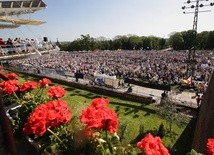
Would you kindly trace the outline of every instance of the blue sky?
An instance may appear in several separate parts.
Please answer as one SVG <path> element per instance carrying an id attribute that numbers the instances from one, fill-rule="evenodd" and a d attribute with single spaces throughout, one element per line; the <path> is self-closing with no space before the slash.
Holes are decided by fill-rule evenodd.
<path id="1" fill-rule="evenodd" d="M 43 38 L 44 36 L 49 38 L 49 40 L 56 41 L 57 39 L 60 41 L 72 41 L 80 37 L 81 34 L 85 35 L 88 34 L 92 37 L 96 38 L 102 36 L 111 39 L 118 35 L 123 35 L 134 34 L 140 36 L 145 36 L 154 35 L 154 36 L 167 38 L 171 32 L 178 32 L 192 29 L 193 20 L 194 14 L 183 14 L 183 10 L 181 8 L 184 4 L 185 0 L 43 0 L 47 4 L 47 8 L 38 12 L 20 17 L 28 18 L 46 21 L 48 23 L 38 26 L 22 26 L 16 29 L 11 29 L 1 30 L 0 36 L 6 39 L 9 37 L 13 38 L 17 37 L 26 38 Z M 198 25 L 198 32 L 214 30 L 214 7 L 207 7 L 203 9 L 213 10 L 211 12 L 199 14 Z M 193 9 L 189 9 L 186 11 L 194 11 Z"/>

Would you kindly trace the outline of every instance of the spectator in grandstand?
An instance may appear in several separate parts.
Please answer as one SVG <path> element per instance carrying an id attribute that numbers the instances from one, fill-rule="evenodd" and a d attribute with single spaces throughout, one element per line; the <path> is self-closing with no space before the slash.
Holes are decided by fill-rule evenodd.
<path id="1" fill-rule="evenodd" d="M 11 38 L 8 38 L 7 42 L 6 40 L 6 45 L 8 45 L 13 46 L 13 42 Z"/>
<path id="2" fill-rule="evenodd" d="M 5 45 L 5 43 L 1 37 L 0 40 L 0 46 Z"/>
<path id="3" fill-rule="evenodd" d="M 196 97 L 197 106 L 199 107 L 200 105 L 201 100 L 201 96 L 198 94 Z"/>

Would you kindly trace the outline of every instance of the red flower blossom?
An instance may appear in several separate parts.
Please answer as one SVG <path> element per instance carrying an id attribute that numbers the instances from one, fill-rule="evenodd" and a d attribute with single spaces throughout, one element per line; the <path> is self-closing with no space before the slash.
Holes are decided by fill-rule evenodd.
<path id="1" fill-rule="evenodd" d="M 148 133 L 146 137 L 141 140 L 141 141 L 137 143 L 137 147 L 141 149 L 140 150 L 144 151 L 144 154 L 147 155 L 170 155 L 168 151 L 164 146 L 161 141 L 160 137 L 156 136 L 158 137 L 152 137 L 154 136 L 150 133 Z"/>
<path id="2" fill-rule="evenodd" d="M 52 127 L 56 127 L 63 124 L 68 123 L 71 119 L 71 114 L 70 110 L 69 110 L 66 102 L 62 100 L 59 100 L 55 101 L 51 101 L 45 104 L 40 104 L 31 114 L 24 126 L 23 131 L 27 134 L 31 134 L 42 135 L 46 132 L 47 128 Z"/>
<path id="3" fill-rule="evenodd" d="M 37 83 L 33 81 L 26 81 L 28 82 L 24 82 L 20 87 L 20 91 L 23 92 L 32 90 L 36 88 L 37 88 Z"/>
<path id="4" fill-rule="evenodd" d="M 16 91 L 18 90 L 18 85 L 17 87 L 18 83 L 18 82 L 14 80 L 7 80 L 9 81 L 5 81 L 0 84 L 0 88 L 1 87 L 4 94 L 12 94 Z"/>
<path id="5" fill-rule="evenodd" d="M 48 110 L 47 106 L 44 104 L 40 104 L 34 111 L 34 113 L 33 111 L 28 119 L 27 123 L 25 123 L 23 130 L 26 134 L 29 134 L 42 135 L 46 132 L 47 128 L 46 123 L 47 125 L 47 120 Z"/>
<path id="6" fill-rule="evenodd" d="M 1 71 L 3 67 L 0 65 L 0 69 Z"/>
<path id="7" fill-rule="evenodd" d="M 117 131 L 118 125 L 118 121 L 117 114 L 112 110 L 106 107 L 99 108 L 97 109 L 92 105 L 87 108 L 87 109 L 82 111 L 82 114 L 80 120 L 83 123 L 87 124 L 86 129 L 87 133 L 88 132 L 92 129 L 93 130 L 98 130 L 102 129 L 111 133 L 115 133 Z"/>
<path id="8" fill-rule="evenodd" d="M 109 104 L 109 100 L 104 98 L 96 98 L 92 100 L 92 104 L 96 109 L 100 108 L 104 108 L 105 107 Z"/>
<path id="9" fill-rule="evenodd" d="M 209 138 L 207 142 L 207 151 L 208 155 L 213 155 L 214 153 L 214 138 Z"/>
<path id="10" fill-rule="evenodd" d="M 62 100 L 58 100 L 54 101 L 51 101 L 46 104 L 48 109 L 49 109 L 48 114 L 48 125 L 53 126 L 51 127 L 56 127 L 62 124 L 68 123 L 71 119 L 71 112 L 68 108 L 68 106 L 66 102 Z"/>
<path id="11" fill-rule="evenodd" d="M 8 79 L 7 74 L 5 72 L 1 72 L 0 74 L 6 78 L 7 79 Z"/>
<path id="12" fill-rule="evenodd" d="M 8 73 L 10 74 L 6 74 L 6 77 L 11 80 L 13 80 L 18 79 L 18 75 L 14 73 Z"/>
<path id="13" fill-rule="evenodd" d="M 44 79 L 39 80 L 39 86 L 42 88 L 44 88 L 48 86 L 49 83 L 50 85 L 51 81 L 49 79 L 45 78 L 42 78 Z"/>
<path id="14" fill-rule="evenodd" d="M 60 98 L 66 95 L 64 94 L 66 93 L 64 88 L 60 86 L 53 86 L 49 89 L 48 94 L 48 96 L 54 98 Z"/>

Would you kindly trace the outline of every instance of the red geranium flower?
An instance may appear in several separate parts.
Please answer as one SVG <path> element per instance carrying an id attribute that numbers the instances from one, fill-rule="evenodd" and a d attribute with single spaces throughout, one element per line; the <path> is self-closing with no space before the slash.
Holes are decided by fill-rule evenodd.
<path id="1" fill-rule="evenodd" d="M 5 72 L 1 72 L 0 74 L 6 78 L 8 79 L 7 74 Z"/>
<path id="2" fill-rule="evenodd" d="M 207 142 L 207 151 L 208 155 L 213 155 L 214 153 L 214 138 L 209 138 Z"/>
<path id="3" fill-rule="evenodd" d="M 33 90 L 33 89 L 37 88 L 37 83 L 33 81 L 26 81 L 28 82 L 24 82 L 20 87 L 20 90 L 21 92 Z"/>
<path id="4" fill-rule="evenodd" d="M 96 109 L 100 108 L 104 108 L 105 107 L 109 104 L 109 100 L 104 98 L 96 98 L 92 100 L 92 104 Z"/>
<path id="5" fill-rule="evenodd" d="M 65 94 L 66 93 L 64 88 L 60 86 L 53 86 L 49 89 L 48 94 L 48 96 L 54 98 L 60 98 L 64 96 Z"/>
<path id="6" fill-rule="evenodd" d="M 68 123 L 71 119 L 71 112 L 68 108 L 68 106 L 66 102 L 62 100 L 57 100 L 55 101 L 51 101 L 46 104 L 48 109 L 49 109 L 48 114 L 48 124 L 49 126 L 56 127 L 62 124 Z"/>
<path id="7" fill-rule="evenodd" d="M 44 134 L 49 127 L 56 127 L 63 124 L 68 123 L 71 119 L 71 111 L 69 110 L 66 102 L 62 100 L 59 100 L 55 101 L 51 101 L 45 104 L 41 104 L 33 111 L 28 119 L 27 123 L 25 123 L 23 130 L 26 134 L 33 134 L 40 135 Z"/>
<path id="8" fill-rule="evenodd" d="M 14 80 L 7 80 L 9 81 L 5 81 L 0 84 L 0 86 L 2 89 L 4 94 L 12 94 L 16 91 L 18 90 L 18 85 L 17 87 L 18 83 L 18 82 Z"/>
<path id="9" fill-rule="evenodd" d="M 164 146 L 161 141 L 160 137 L 156 136 L 158 137 L 152 137 L 154 136 L 150 133 L 148 133 L 146 137 L 141 140 L 141 141 L 137 143 L 137 147 L 141 149 L 140 150 L 144 151 L 145 155 L 170 155 L 168 151 Z"/>
<path id="10" fill-rule="evenodd" d="M 24 125 L 23 132 L 24 132 L 29 135 L 35 134 L 36 135 L 40 136 L 44 134 L 47 130 L 46 123 L 46 121 L 42 120 L 35 122 L 28 122 L 28 123 Z"/>
<path id="11" fill-rule="evenodd" d="M 49 86 L 47 85 L 51 83 L 52 82 L 48 79 L 46 78 L 42 78 L 44 79 L 39 80 L 39 86 L 42 88 Z"/>
<path id="12" fill-rule="evenodd" d="M 103 130 L 111 132 L 109 133 L 114 133 L 117 131 L 118 125 L 118 118 L 116 113 L 112 110 L 106 107 L 101 106 L 101 108 L 96 108 L 96 107 L 92 105 L 88 107 L 87 108 L 87 109 L 82 111 L 82 114 L 80 120 L 83 123 L 87 124 L 86 128 L 86 132 L 89 133 L 90 130 L 98 130 L 102 129 Z"/>
<path id="13" fill-rule="evenodd" d="M 47 106 L 44 104 L 40 104 L 34 111 L 34 113 L 33 111 L 28 119 L 27 123 L 25 123 L 23 130 L 26 134 L 29 134 L 42 135 L 46 132 L 47 128 L 46 123 L 47 125 L 47 120 L 48 110 Z"/>
<path id="14" fill-rule="evenodd" d="M 14 73 L 8 73 L 10 74 L 6 74 L 6 77 L 11 80 L 13 80 L 18 79 L 18 75 Z"/>

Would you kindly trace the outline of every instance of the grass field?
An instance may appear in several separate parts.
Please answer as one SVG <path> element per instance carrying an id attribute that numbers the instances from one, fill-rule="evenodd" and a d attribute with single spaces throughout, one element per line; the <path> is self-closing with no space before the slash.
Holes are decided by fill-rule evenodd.
<path id="1" fill-rule="evenodd" d="M 126 127 L 124 138 L 122 143 L 126 144 L 130 143 L 134 145 L 140 140 L 139 134 L 139 130 L 140 126 L 144 126 L 144 133 L 151 132 L 155 133 L 158 129 L 162 122 L 167 130 L 169 127 L 169 123 L 165 120 L 162 119 L 158 116 L 157 111 L 158 110 L 156 106 L 152 104 L 148 105 L 145 105 L 141 103 L 127 101 L 120 98 L 114 98 L 107 96 L 102 96 L 102 94 L 96 94 L 83 90 L 77 89 L 73 87 L 62 85 L 66 90 L 66 95 L 63 99 L 68 103 L 70 108 L 72 111 L 72 116 L 77 118 L 81 115 L 81 111 L 87 107 L 95 97 L 104 97 L 109 99 L 110 101 L 109 107 L 115 110 L 119 118 L 119 122 L 120 126 Z M 191 145 L 194 122 L 194 120 L 187 119 L 182 125 L 172 124 L 172 133 L 165 136 L 162 140 L 166 147 L 171 148 L 175 151 L 173 154 L 184 155 L 190 150 Z M 39 80 L 28 76 L 20 75 L 19 81 L 22 82 L 26 80 Z M 121 133 L 120 127 L 118 133 L 118 135 L 122 134 Z"/>

